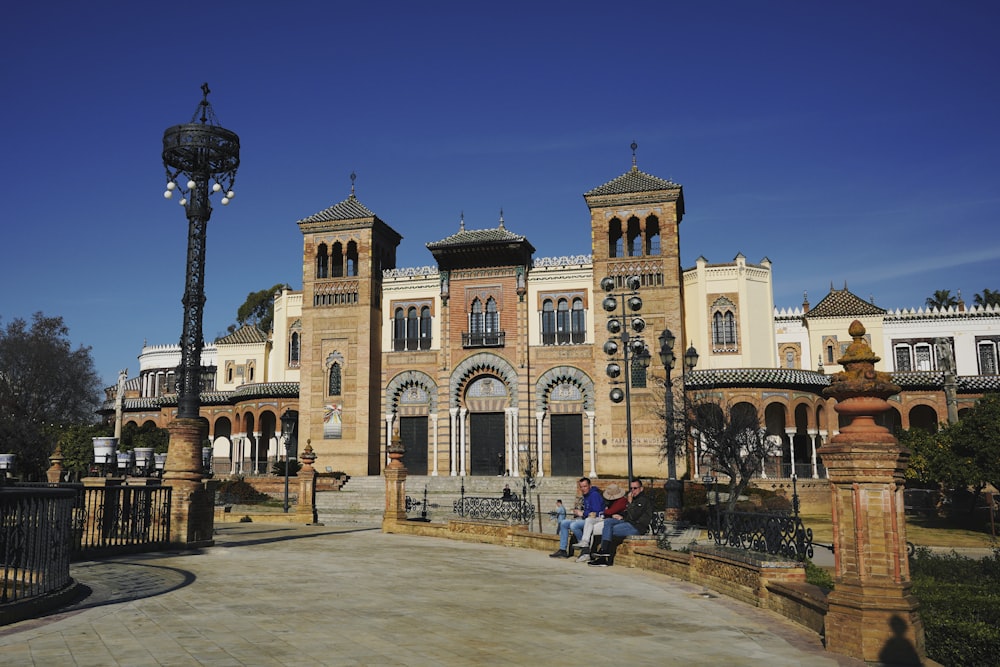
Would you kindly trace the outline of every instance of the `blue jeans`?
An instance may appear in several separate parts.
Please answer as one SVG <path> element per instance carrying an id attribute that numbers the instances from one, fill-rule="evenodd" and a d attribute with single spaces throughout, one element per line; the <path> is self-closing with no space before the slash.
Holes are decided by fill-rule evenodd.
<path id="1" fill-rule="evenodd" d="M 565 519 L 559 522 L 560 550 L 568 551 L 569 533 L 571 529 L 579 542 L 582 537 L 585 520 L 580 518 L 574 518 L 572 519 Z"/>
<path id="2" fill-rule="evenodd" d="M 605 543 L 610 544 L 614 537 L 625 537 L 639 534 L 638 529 L 626 521 L 612 518 L 605 518 L 602 534 L 602 547 Z"/>

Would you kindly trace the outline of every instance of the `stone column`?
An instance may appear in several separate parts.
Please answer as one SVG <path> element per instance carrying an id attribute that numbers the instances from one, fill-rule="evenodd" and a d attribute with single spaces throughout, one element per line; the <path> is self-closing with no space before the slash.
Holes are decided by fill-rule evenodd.
<path id="1" fill-rule="evenodd" d="M 389 450 L 390 461 L 387 465 L 384 472 L 386 486 L 385 495 L 385 511 L 383 517 L 382 527 L 384 532 L 391 532 L 394 525 L 398 522 L 406 520 L 405 491 L 405 484 L 407 476 L 407 471 L 402 461 L 405 450 L 398 432 L 393 434 Z"/>
<path id="2" fill-rule="evenodd" d="M 297 517 L 309 524 L 314 525 L 318 524 L 318 519 L 316 505 L 316 487 L 315 482 L 316 472 L 313 465 L 317 457 L 308 440 L 307 445 L 299 457 L 302 466 L 297 474 L 299 486 L 298 497 L 296 508 Z"/>
<path id="3" fill-rule="evenodd" d="M 590 466 L 589 475 L 592 479 L 597 477 L 596 462 L 595 433 L 595 423 L 596 413 L 593 411 L 586 411 L 585 414 L 588 422 L 589 444 Z"/>
<path id="4" fill-rule="evenodd" d="M 832 514 L 835 549 L 835 588 L 828 597 L 829 608 L 825 621 L 827 649 L 873 663 L 919 664 L 925 653 L 923 624 L 917 612 L 918 603 L 912 594 L 907 557 L 903 491 L 904 473 L 910 454 L 887 429 L 875 423 L 875 417 L 890 408 L 886 399 L 901 390 L 890 382 L 890 374 L 873 370 L 878 359 L 864 339 L 865 329 L 857 319 L 848 328 L 853 340 L 844 357 L 838 360 L 845 370 L 832 376 L 831 385 L 823 393 L 837 400 L 836 411 L 852 421 L 818 451 L 828 470 L 832 499 Z"/>
<path id="5" fill-rule="evenodd" d="M 207 422 L 204 418 L 176 418 L 167 427 L 169 434 L 169 448 L 162 485 L 172 487 L 170 514 L 171 518 L 170 533 L 170 543 L 192 547 L 209 546 L 214 544 L 214 503 L 217 480 L 203 480 L 201 448 L 208 431 Z"/>
<path id="6" fill-rule="evenodd" d="M 817 443 L 819 440 L 819 431 L 816 429 L 809 429 L 808 433 L 810 444 L 810 455 L 811 477 L 814 479 L 818 479 Z"/>
<path id="7" fill-rule="evenodd" d="M 459 409 L 459 446 L 460 468 L 460 476 L 464 477 L 467 473 L 466 465 L 467 457 L 467 446 L 468 448 L 466 429 L 466 417 L 468 410 L 464 407 Z"/>
<path id="8" fill-rule="evenodd" d="M 543 421 L 546 414 L 543 410 L 536 412 L 536 431 L 537 453 L 536 478 L 541 478 L 544 476 L 543 469 Z"/>
<path id="9" fill-rule="evenodd" d="M 450 408 L 450 476 L 457 476 L 457 471 L 456 467 L 457 461 L 457 435 L 458 429 L 457 424 L 458 408 Z"/>
<path id="10" fill-rule="evenodd" d="M 438 414 L 433 412 L 430 416 L 432 427 L 432 439 L 433 465 L 431 473 L 431 476 L 439 476 L 438 463 Z"/>

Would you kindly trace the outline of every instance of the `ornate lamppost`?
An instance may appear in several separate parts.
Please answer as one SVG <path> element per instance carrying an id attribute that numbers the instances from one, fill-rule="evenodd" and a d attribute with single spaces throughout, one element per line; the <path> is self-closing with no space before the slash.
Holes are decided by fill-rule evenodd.
<path id="1" fill-rule="evenodd" d="M 203 327 L 206 230 L 212 209 L 209 200 L 212 193 L 222 193 L 221 203 L 226 206 L 235 195 L 233 188 L 240 161 L 238 135 L 220 126 L 207 98 L 210 91 L 207 84 L 202 84 L 203 98 L 189 123 L 170 127 L 164 132 L 162 159 L 168 177 L 164 198 L 171 199 L 178 193 L 188 221 L 188 244 L 184 295 L 182 301 L 184 310 L 178 385 L 178 415 L 168 426 L 170 440 L 164 478 L 173 487 L 171 513 L 171 541 L 177 543 L 212 543 L 214 488 L 204 480 L 200 446 L 207 435 L 207 425 L 200 415 L 201 355 L 203 347 Z"/>
<path id="2" fill-rule="evenodd" d="M 659 355 L 665 370 L 665 406 L 666 428 L 665 436 L 668 471 L 668 478 L 664 486 L 666 493 L 665 520 L 675 521 L 681 517 L 683 484 L 676 477 L 676 444 L 674 424 L 674 403 L 671 373 L 675 365 L 676 359 L 673 349 L 676 340 L 674 335 L 667 327 L 659 336 L 660 346 Z M 684 355 L 684 369 L 691 371 L 696 366 L 699 356 L 694 347 L 690 346 Z"/>
<path id="3" fill-rule="evenodd" d="M 200 405 L 201 357 L 203 342 L 204 279 L 207 223 L 211 214 L 210 193 L 225 192 L 220 202 L 226 206 L 234 196 L 233 187 L 239 163 L 239 137 L 233 132 L 221 127 L 207 98 L 210 91 L 206 82 L 202 86 L 203 98 L 190 123 L 170 127 L 164 132 L 162 157 L 168 180 L 164 198 L 171 199 L 178 190 L 181 194 L 180 205 L 185 208 L 189 224 L 186 279 L 183 299 L 184 313 L 182 334 L 180 342 L 181 352 L 178 405 L 178 418 L 198 418 Z"/>
<path id="4" fill-rule="evenodd" d="M 281 436 L 285 452 L 284 479 L 284 512 L 288 514 L 289 508 L 289 469 L 291 458 L 291 449 L 292 435 L 297 422 L 298 412 L 287 408 L 280 418 L 281 422 Z"/>
<path id="5" fill-rule="evenodd" d="M 637 336 L 645 329 L 645 321 L 639 314 L 643 304 L 638 292 L 641 283 L 637 276 L 630 276 L 625 280 L 628 291 L 617 293 L 613 291 L 617 285 L 613 277 L 605 277 L 600 284 L 607 295 L 601 305 L 608 314 L 607 329 L 612 336 L 604 345 L 603 349 L 611 359 L 606 368 L 606 373 L 614 385 L 620 383 L 624 385 L 624 390 L 617 386 L 611 389 L 609 397 L 613 403 L 621 403 L 624 399 L 626 410 L 626 433 L 628 478 L 633 480 L 633 450 L 630 387 L 632 383 L 632 368 L 637 363 L 644 368 L 649 366 L 650 356 L 645 343 L 640 337 L 632 337 L 630 331 Z M 625 372 L 624 382 L 616 380 Z M 622 355 L 620 365 L 617 360 L 618 353 Z M 620 316 L 618 312 L 620 303 L 621 307 Z"/>

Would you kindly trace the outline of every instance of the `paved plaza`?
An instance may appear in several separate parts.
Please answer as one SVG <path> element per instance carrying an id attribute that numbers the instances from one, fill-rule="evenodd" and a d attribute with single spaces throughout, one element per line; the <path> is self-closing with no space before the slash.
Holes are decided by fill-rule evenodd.
<path id="1" fill-rule="evenodd" d="M 573 665 L 620 663 L 631 665 L 767 665 L 771 667 L 857 665 L 861 662 L 825 652 L 816 635 L 772 613 L 712 594 L 703 588 L 665 576 L 622 567 L 596 568 L 536 551 L 431 538 L 383 534 L 377 527 L 229 524 L 218 526 L 215 546 L 197 551 L 133 556 L 74 564 L 72 576 L 93 591 L 86 599 L 50 615 L 0 628 L 0 665 L 77 666 L 211 665 L 215 666 L 272 665 Z"/>

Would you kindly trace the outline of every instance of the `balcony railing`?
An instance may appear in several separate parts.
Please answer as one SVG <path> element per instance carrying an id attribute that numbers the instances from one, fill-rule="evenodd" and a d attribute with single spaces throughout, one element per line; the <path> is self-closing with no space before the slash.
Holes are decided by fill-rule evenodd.
<path id="1" fill-rule="evenodd" d="M 505 331 L 487 332 L 462 333 L 462 342 L 464 348 L 494 347 L 504 347 L 505 343 Z"/>

